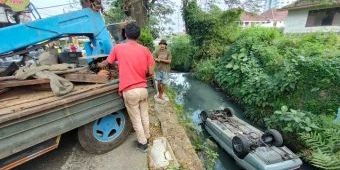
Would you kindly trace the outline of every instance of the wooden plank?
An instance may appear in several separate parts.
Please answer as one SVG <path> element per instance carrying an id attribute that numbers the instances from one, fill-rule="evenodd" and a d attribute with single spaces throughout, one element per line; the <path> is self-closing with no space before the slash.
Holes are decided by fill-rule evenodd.
<path id="1" fill-rule="evenodd" d="M 3 76 L 5 77 L 0 77 L 0 81 L 11 80 L 16 80 L 15 76 Z"/>
<path id="2" fill-rule="evenodd" d="M 28 110 L 33 109 L 33 111 L 35 107 L 39 107 L 37 108 L 44 107 L 42 108 L 47 109 L 51 108 L 65 104 L 63 101 L 68 98 L 76 96 L 75 98 L 81 99 L 83 95 L 88 93 L 92 94 L 92 93 L 96 93 L 96 88 L 98 92 L 98 88 L 102 87 L 104 85 L 97 85 L 93 86 L 89 87 L 91 88 L 86 88 L 81 90 L 75 91 L 72 92 L 63 96 L 57 97 L 55 96 L 47 97 L 43 99 L 37 101 L 33 101 L 24 103 L 19 103 L 22 105 L 16 105 L 13 107 L 7 107 L 3 109 L 0 109 L 0 123 L 2 122 L 1 117 L 2 115 L 6 115 L 14 113 L 16 114 L 21 112 L 25 112 L 25 110 Z M 118 85 L 114 86 L 100 88 L 104 90 L 104 91 L 113 88 L 114 89 L 118 87 Z M 34 113 L 34 111 L 32 112 L 28 112 L 30 113 Z M 92 90 L 93 92 L 91 93 Z"/>
<path id="3" fill-rule="evenodd" d="M 73 82 L 77 82 L 94 83 L 107 83 L 109 81 L 107 76 L 102 76 L 95 74 L 86 74 L 74 73 L 70 73 L 68 74 L 64 74 L 63 77 L 68 80 Z"/>
<path id="4" fill-rule="evenodd" d="M 56 74 L 60 74 L 71 73 L 81 71 L 87 70 L 89 68 L 87 67 L 81 67 L 77 68 L 71 69 L 60 71 L 50 71 Z M 17 80 L 15 76 L 2 76 L 4 77 L 0 77 L 0 81 L 11 80 Z"/>
<path id="5" fill-rule="evenodd" d="M 43 103 L 38 103 L 41 101 L 45 99 L 54 97 L 55 95 L 53 94 L 51 95 L 45 96 L 40 98 L 36 100 L 32 100 L 28 99 L 24 100 L 20 100 L 20 102 L 14 103 L 10 105 L 8 105 L 0 106 L 0 110 L 6 108 L 8 108 L 16 106 L 25 104 L 35 106 L 33 105 L 40 104 L 45 104 Z M 24 108 L 24 106 L 20 106 L 23 108 Z M 2 114 L 1 112 L 0 115 Z M 4 101 L 6 101 L 5 99 Z"/>
<path id="6" fill-rule="evenodd" d="M 12 100 L 18 99 L 20 97 L 16 96 L 13 96 L 15 97 L 4 98 L 6 99 L 0 99 L 0 102 Z"/>
<path id="7" fill-rule="evenodd" d="M 4 93 L 10 90 L 8 89 L 10 88 L 0 88 L 0 96 L 3 92 Z"/>
<path id="8" fill-rule="evenodd" d="M 46 100 L 49 102 L 43 101 L 35 103 L 35 106 L 30 105 L 25 108 L 20 108 L 20 110 L 16 110 L 8 109 L 7 108 L 0 112 L 0 124 L 7 121 L 20 118 L 23 117 L 46 110 L 62 106 L 64 107 L 68 107 L 68 105 L 80 100 L 93 97 L 102 93 L 106 93 L 113 90 L 118 92 L 118 83 L 117 85 L 109 86 L 105 86 L 100 88 L 86 89 L 89 91 L 84 92 L 76 91 L 75 93 L 71 95 L 67 95 L 55 98 L 50 98 Z"/>
<path id="9" fill-rule="evenodd" d="M 25 86 L 29 85 L 42 84 L 48 83 L 51 81 L 48 79 L 32 79 L 30 80 L 16 80 L 4 81 L 0 82 L 0 89 L 3 88 L 10 87 Z"/>

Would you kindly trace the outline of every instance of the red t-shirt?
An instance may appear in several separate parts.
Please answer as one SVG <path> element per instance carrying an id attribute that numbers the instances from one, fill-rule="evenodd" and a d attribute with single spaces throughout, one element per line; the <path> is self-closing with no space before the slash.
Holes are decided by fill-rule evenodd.
<path id="1" fill-rule="evenodd" d="M 119 79 L 119 91 L 120 93 L 134 88 L 147 87 L 147 83 L 146 76 L 148 71 L 148 67 L 154 64 L 155 62 L 152 55 L 150 51 L 147 47 L 141 45 L 134 41 L 129 40 L 129 41 L 123 44 L 117 44 L 110 53 L 109 58 L 108 56 L 107 61 L 111 64 L 118 60 Z"/>

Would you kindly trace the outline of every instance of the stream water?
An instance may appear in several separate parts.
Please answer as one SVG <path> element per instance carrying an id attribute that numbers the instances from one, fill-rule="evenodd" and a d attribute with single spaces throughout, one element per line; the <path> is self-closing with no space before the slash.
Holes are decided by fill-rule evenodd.
<path id="1" fill-rule="evenodd" d="M 202 131 L 201 126 L 199 125 L 201 121 L 199 117 L 200 112 L 204 110 L 211 110 L 222 109 L 226 107 L 230 107 L 234 109 L 235 115 L 249 123 L 248 119 L 247 121 L 242 114 L 243 112 L 242 108 L 233 103 L 222 91 L 212 86 L 194 78 L 190 73 L 170 73 L 169 85 L 176 90 L 177 93 L 176 102 L 183 105 L 187 115 L 197 128 L 198 131 Z M 241 170 L 242 168 L 237 165 L 233 158 L 229 155 L 219 146 L 218 151 L 217 151 L 219 155 L 215 165 L 215 170 Z M 300 168 L 305 170 L 309 170 L 313 168 L 304 166 Z"/>

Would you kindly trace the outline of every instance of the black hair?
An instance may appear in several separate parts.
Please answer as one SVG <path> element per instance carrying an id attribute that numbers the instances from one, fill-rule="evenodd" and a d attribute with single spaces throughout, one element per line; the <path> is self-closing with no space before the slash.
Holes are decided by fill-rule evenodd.
<path id="1" fill-rule="evenodd" d="M 140 29 L 135 22 L 130 22 L 132 23 L 128 23 L 125 28 L 125 32 L 128 39 L 135 40 L 137 40 L 139 38 L 140 34 Z"/>

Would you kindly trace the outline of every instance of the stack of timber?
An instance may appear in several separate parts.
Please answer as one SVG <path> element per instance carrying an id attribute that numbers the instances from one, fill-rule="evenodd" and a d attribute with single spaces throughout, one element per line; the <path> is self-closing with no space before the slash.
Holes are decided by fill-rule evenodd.
<path id="1" fill-rule="evenodd" d="M 107 75 L 100 75 L 95 73 L 91 71 L 86 67 L 82 67 L 80 68 L 76 68 L 63 71 L 55 71 L 54 73 L 72 82 L 81 83 L 89 83 L 100 84 L 104 84 L 114 79 L 117 79 L 117 70 L 110 70 Z M 16 76 L 3 76 L 5 77 L 0 77 L 0 95 L 5 92 L 8 91 L 8 88 L 24 86 L 28 86 L 37 85 L 47 84 L 50 82 L 49 79 L 35 79 L 33 78 L 25 80 L 19 80 L 14 77 Z"/>

